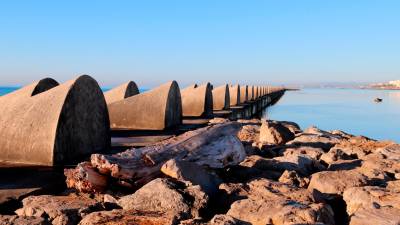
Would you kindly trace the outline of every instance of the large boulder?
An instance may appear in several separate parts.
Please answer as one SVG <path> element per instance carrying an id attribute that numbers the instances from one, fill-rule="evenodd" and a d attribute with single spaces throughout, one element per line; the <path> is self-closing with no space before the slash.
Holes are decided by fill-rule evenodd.
<path id="1" fill-rule="evenodd" d="M 284 144 L 294 138 L 294 134 L 287 128 L 281 124 L 276 122 L 267 121 L 263 121 L 260 130 L 260 142 L 265 143 L 280 145 Z"/>
<path id="2" fill-rule="evenodd" d="M 0 215 L 0 224 L 5 225 L 49 225 L 52 224 L 45 219 L 46 218 L 38 217 L 27 216 L 7 215 Z"/>
<path id="3" fill-rule="evenodd" d="M 349 188 L 343 192 L 343 199 L 345 200 L 347 207 L 347 211 L 349 215 L 353 214 L 355 212 L 360 208 L 371 209 L 383 207 L 389 207 L 396 208 L 400 210 L 400 192 L 391 190 L 385 188 L 373 186 L 367 186 L 363 187 L 357 187 Z"/>
<path id="4" fill-rule="evenodd" d="M 199 211 L 205 207 L 208 201 L 208 196 L 200 190 L 199 186 L 194 186 L 187 188 L 182 184 L 177 183 L 167 179 L 158 178 L 150 182 L 138 190 L 133 194 L 122 197 L 118 200 L 118 204 L 125 210 L 149 211 L 154 212 L 160 212 L 179 219 L 184 219 L 199 216 Z"/>
<path id="5" fill-rule="evenodd" d="M 124 224 L 145 225 L 173 225 L 177 223 L 176 218 L 170 216 L 163 213 L 157 212 L 152 212 L 129 210 L 120 210 L 116 209 L 111 211 L 103 211 L 95 212 L 91 213 L 86 216 L 80 221 L 79 225 L 101 225 L 105 224 L 110 225 Z"/>
<path id="6" fill-rule="evenodd" d="M 72 194 L 67 196 L 56 196 L 46 195 L 34 196 L 30 196 L 22 200 L 23 207 L 15 211 L 18 216 L 28 216 L 48 218 L 48 220 L 54 224 L 75 224 L 79 222 L 81 218 L 87 214 L 97 210 L 104 210 L 102 203 L 85 195 L 76 195 Z"/>
<path id="7" fill-rule="evenodd" d="M 195 163 L 191 162 L 172 159 L 162 165 L 161 171 L 166 175 L 173 178 L 178 180 L 184 183 L 188 186 L 199 185 L 202 189 L 204 191 L 209 195 L 217 194 L 219 184 L 223 182 L 221 181 L 216 174 Z"/>
<path id="8" fill-rule="evenodd" d="M 350 221 L 349 225 L 395 225 L 400 224 L 400 210 L 396 208 L 386 207 L 381 207 L 379 208 L 372 208 L 366 209 L 362 208 L 358 210 L 350 217 Z"/>
<path id="9" fill-rule="evenodd" d="M 355 170 L 340 170 L 338 171 L 324 171 L 313 174 L 310 181 L 308 188 L 309 190 L 313 190 L 313 189 L 317 190 L 322 193 L 327 194 L 333 194 L 340 195 L 347 189 L 353 187 L 357 187 L 364 186 L 368 185 L 368 179 L 366 176 Z"/>
<path id="10" fill-rule="evenodd" d="M 261 225 L 272 224 L 276 225 L 291 224 L 309 224 L 322 223 L 328 225 L 334 225 L 333 213 L 332 209 L 327 205 L 322 203 L 307 203 L 290 200 L 245 199 L 243 200 L 239 200 L 233 203 L 227 214 L 233 217 L 255 225 Z"/>
<path id="11" fill-rule="evenodd" d="M 320 148 L 324 150 L 324 151 L 328 151 L 331 148 L 336 144 L 341 142 L 342 138 L 327 136 L 320 135 L 316 134 L 302 133 L 298 135 L 292 140 L 287 143 L 288 145 L 303 146 L 318 148 Z"/>

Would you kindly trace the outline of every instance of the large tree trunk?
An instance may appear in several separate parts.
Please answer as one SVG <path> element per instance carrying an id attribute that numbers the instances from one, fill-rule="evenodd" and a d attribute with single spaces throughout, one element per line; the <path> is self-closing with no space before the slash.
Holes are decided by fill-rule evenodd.
<path id="1" fill-rule="evenodd" d="M 245 157 L 245 151 L 243 146 L 236 136 L 237 133 L 240 128 L 240 124 L 234 122 L 224 123 L 199 129 L 194 131 L 190 131 L 169 140 L 163 141 L 156 145 L 136 149 L 134 148 L 114 155 L 94 154 L 91 157 L 91 165 L 99 170 L 99 172 L 124 181 L 134 186 L 140 186 L 160 175 L 160 169 L 163 164 L 170 159 L 176 158 L 176 159 L 188 161 L 211 168 L 223 168 L 232 165 L 238 165 Z"/>

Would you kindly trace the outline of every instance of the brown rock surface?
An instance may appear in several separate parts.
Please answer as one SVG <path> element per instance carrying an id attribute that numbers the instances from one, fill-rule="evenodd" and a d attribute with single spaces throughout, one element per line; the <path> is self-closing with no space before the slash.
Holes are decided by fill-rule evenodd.
<path id="1" fill-rule="evenodd" d="M 53 224 L 74 224 L 78 223 L 81 218 L 87 214 L 97 210 L 102 210 L 103 208 L 102 204 L 94 199 L 88 197 L 83 195 L 76 195 L 72 194 L 67 196 L 56 196 L 46 195 L 34 196 L 30 196 L 22 200 L 23 207 L 15 211 L 18 216 L 28 216 L 48 218 Z"/>
<path id="2" fill-rule="evenodd" d="M 176 224 L 176 219 L 159 212 L 150 212 L 130 210 L 114 210 L 110 211 L 105 211 L 95 212 L 91 213 L 86 216 L 80 221 L 79 225 L 120 225 L 124 224 L 129 225 L 127 224 L 140 225 L 172 225 Z"/>
<path id="3" fill-rule="evenodd" d="M 355 170 L 340 170 L 338 171 L 325 171 L 316 173 L 311 176 L 310 182 L 308 187 L 309 191 L 315 189 L 322 193 L 327 194 L 341 194 L 347 189 L 353 187 L 357 187 L 364 186 L 368 185 L 368 181 L 367 177 Z"/>
<path id="4" fill-rule="evenodd" d="M 400 210 L 396 208 L 385 207 L 381 207 L 381 208 L 366 209 L 362 209 L 358 210 L 351 216 L 349 225 L 396 225 L 400 224 Z"/>
<path id="5" fill-rule="evenodd" d="M 181 185 L 170 180 L 158 178 L 150 182 L 134 193 L 134 194 L 125 196 L 118 200 L 118 204 L 125 210 L 149 211 L 158 212 L 181 219 L 199 216 L 199 210 L 205 207 L 208 201 L 208 196 L 197 188 L 192 186 L 191 188 L 187 189 L 178 185 Z"/>
<path id="6" fill-rule="evenodd" d="M 49 225 L 52 223 L 48 222 L 45 218 L 40 217 L 26 216 L 6 215 L 0 215 L 0 224 L 5 225 Z"/>
<path id="7" fill-rule="evenodd" d="M 347 211 L 349 215 L 355 213 L 359 208 L 363 208 L 367 209 L 371 208 L 390 207 L 400 209 L 400 192 L 380 187 L 372 186 L 367 186 L 363 187 L 357 187 L 349 188 L 344 191 L 343 196 L 347 206 Z"/>
<path id="8" fill-rule="evenodd" d="M 263 120 L 260 130 L 260 142 L 273 144 L 280 145 L 284 144 L 294 138 L 294 134 L 287 128 L 281 124 L 276 122 L 264 121 Z"/>

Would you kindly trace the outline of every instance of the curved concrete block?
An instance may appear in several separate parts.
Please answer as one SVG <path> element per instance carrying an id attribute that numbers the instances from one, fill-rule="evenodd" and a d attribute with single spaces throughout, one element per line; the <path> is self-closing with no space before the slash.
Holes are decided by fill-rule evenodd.
<path id="1" fill-rule="evenodd" d="M 240 104 L 240 85 L 230 85 L 229 88 L 230 102 L 230 106 L 236 106 Z"/>
<path id="2" fill-rule="evenodd" d="M 208 117 L 212 116 L 213 112 L 213 102 L 212 91 L 210 83 L 205 84 L 200 86 L 192 85 L 182 90 L 181 89 L 182 107 L 182 112 L 183 116 L 192 117 Z"/>
<path id="3" fill-rule="evenodd" d="M 215 88 L 212 90 L 213 100 L 213 109 L 216 110 L 220 110 L 229 109 L 230 103 L 230 99 L 229 86 L 226 84 Z"/>
<path id="4" fill-rule="evenodd" d="M 139 94 L 139 91 L 137 86 L 135 82 L 131 81 L 128 82 L 123 84 L 108 91 L 104 93 L 105 99 L 107 103 L 108 104 L 125 99 L 126 98 Z"/>
<path id="5" fill-rule="evenodd" d="M 244 86 L 240 86 L 240 103 L 244 103 L 248 101 L 248 85 L 242 85 Z"/>
<path id="6" fill-rule="evenodd" d="M 181 124 L 182 120 L 182 107 L 180 90 L 176 81 L 172 81 L 146 92 L 109 104 L 108 106 L 110 117 L 110 124 L 112 129 L 129 130 L 163 130 L 167 128 Z"/>
<path id="7" fill-rule="evenodd" d="M 254 96 L 255 98 L 254 93 L 254 86 L 249 86 L 248 89 L 248 100 L 252 101 L 253 99 L 254 101 Z"/>
<path id="8" fill-rule="evenodd" d="M 19 90 L 12 94 L 1 97 L 0 102 L 1 107 L 0 112 L 0 160 L 17 163 L 22 163 L 40 165 L 56 165 L 77 162 L 80 156 L 88 155 L 94 152 L 100 152 L 110 147 L 109 119 L 106 105 L 102 91 L 95 80 L 85 75 L 57 86 L 55 80 L 48 80 L 43 83 L 35 83 Z"/>

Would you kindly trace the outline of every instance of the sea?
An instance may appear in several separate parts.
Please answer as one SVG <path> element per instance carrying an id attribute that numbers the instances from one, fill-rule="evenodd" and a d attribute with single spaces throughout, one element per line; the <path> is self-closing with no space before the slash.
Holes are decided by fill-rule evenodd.
<path id="1" fill-rule="evenodd" d="M 287 91 L 277 104 L 266 109 L 263 114 L 264 117 L 269 119 L 291 121 L 298 123 L 302 129 L 312 126 L 316 126 L 321 129 L 326 130 L 333 130 L 338 129 L 353 134 L 366 136 L 378 140 L 391 140 L 400 143 L 400 90 L 378 90 L 356 89 L 303 89 L 299 91 Z M 18 87 L 0 87 L 0 96 L 18 89 Z M 383 101 L 379 103 L 374 102 L 374 98 L 381 98 Z M 148 90 L 144 89 L 140 92 Z M 107 88 L 102 89 L 107 91 Z"/>
<path id="2" fill-rule="evenodd" d="M 312 126 L 325 130 L 333 130 L 338 129 L 353 134 L 366 136 L 378 140 L 391 140 L 400 143 L 400 90 L 379 90 L 357 89 L 303 89 L 299 91 L 287 91 L 277 104 L 272 107 L 267 108 L 264 113 L 264 117 L 275 120 L 281 120 L 292 121 L 298 123 L 302 129 Z M 381 98 L 383 102 L 377 103 L 373 100 L 376 98 Z"/>

